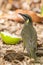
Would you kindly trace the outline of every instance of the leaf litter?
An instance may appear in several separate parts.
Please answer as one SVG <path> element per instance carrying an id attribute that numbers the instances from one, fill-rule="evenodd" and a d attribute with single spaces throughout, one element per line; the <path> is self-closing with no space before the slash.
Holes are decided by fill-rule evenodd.
<path id="1" fill-rule="evenodd" d="M 29 65 L 30 62 L 30 58 L 28 57 L 28 55 L 25 54 L 23 54 L 23 42 L 20 42 L 20 44 L 16 44 L 16 45 L 6 45 L 6 44 L 3 44 L 3 42 L 0 36 L 0 59 L 1 61 L 0 61 L 0 65 Z M 21 31 L 24 25 L 24 24 L 18 23 L 16 21 L 12 21 L 12 20 L 6 20 L 6 19 L 4 19 L 3 18 L 0 20 L 0 33 L 1 31 L 7 31 L 10 32 L 11 34 L 16 34 L 16 35 L 20 36 Z M 33 23 L 33 25 L 37 32 L 37 36 L 38 36 L 38 43 L 41 46 L 41 45 L 43 46 L 43 24 Z M 20 57 L 18 57 L 19 60 L 17 60 L 17 58 L 15 59 L 15 58 L 12 60 L 12 58 L 11 59 L 12 61 L 11 62 L 5 61 L 5 59 L 2 58 L 7 55 L 6 51 L 9 53 L 8 50 L 12 50 L 12 51 L 10 51 L 9 57 L 10 57 L 10 54 L 12 55 L 12 51 L 14 52 L 15 51 L 15 53 L 19 53 L 20 52 L 20 54 L 18 54 L 18 56 L 20 56 Z M 21 56 L 23 57 L 22 61 L 18 61 L 21 60 Z M 41 60 L 43 60 L 43 58 L 41 57 Z M 22 52 L 22 55 L 21 55 L 21 52 Z M 26 51 L 24 51 L 25 53 Z M 1 22 L 1 21 L 3 21 Z M 17 55 L 16 56 L 17 57 Z M 14 51 L 13 51 L 14 50 Z M 15 57 L 15 56 L 14 57 Z M 19 58 L 20 58 L 20 59 Z M 42 61 L 43 62 L 43 61 Z M 37 65 L 37 64 L 36 65 Z"/>

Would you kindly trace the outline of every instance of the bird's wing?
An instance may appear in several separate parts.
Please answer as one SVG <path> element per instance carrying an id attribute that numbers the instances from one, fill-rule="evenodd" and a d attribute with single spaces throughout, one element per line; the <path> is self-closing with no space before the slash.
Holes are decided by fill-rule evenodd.
<path id="1" fill-rule="evenodd" d="M 27 26 L 29 25 L 25 25 L 22 30 L 21 35 L 25 44 L 26 44 L 28 40 L 28 43 L 30 41 L 32 46 L 37 47 L 35 46 L 37 46 L 37 34 L 34 28 L 32 27 Z M 34 45 L 32 45 L 32 44 L 33 44 Z"/>

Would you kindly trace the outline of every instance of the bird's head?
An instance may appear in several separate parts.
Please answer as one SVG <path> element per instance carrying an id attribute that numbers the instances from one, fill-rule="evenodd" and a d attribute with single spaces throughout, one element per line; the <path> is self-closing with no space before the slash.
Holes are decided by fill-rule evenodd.
<path id="1" fill-rule="evenodd" d="M 24 19 L 24 20 L 28 22 L 26 23 L 32 23 L 32 19 L 30 15 L 26 14 L 19 13 Z"/>

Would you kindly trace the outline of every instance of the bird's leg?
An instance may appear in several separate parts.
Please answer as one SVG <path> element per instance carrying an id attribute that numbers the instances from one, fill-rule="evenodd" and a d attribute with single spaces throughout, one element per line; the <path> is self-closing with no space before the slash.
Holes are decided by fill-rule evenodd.
<path id="1" fill-rule="evenodd" d="M 23 43 L 23 53 L 25 49 L 25 43 Z"/>

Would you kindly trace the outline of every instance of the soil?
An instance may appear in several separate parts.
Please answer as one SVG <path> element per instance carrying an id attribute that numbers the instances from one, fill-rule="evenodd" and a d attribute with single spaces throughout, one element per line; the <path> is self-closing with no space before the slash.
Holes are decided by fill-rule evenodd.
<path id="1" fill-rule="evenodd" d="M 27 54 L 26 56 L 26 51 L 23 51 L 23 42 L 18 43 L 20 44 L 12 45 L 8 45 L 4 44 L 1 38 L 0 36 L 0 65 L 34 65 L 31 60 L 33 60 L 29 58 Z M 17 21 L 12 21 L 1 19 L 0 20 L 0 32 L 3 31 L 7 31 L 11 33 L 11 34 L 15 34 L 19 36 L 20 36 L 21 31 L 24 25 L 25 24 L 19 23 L 15 22 Z M 38 36 L 37 41 L 39 45 L 39 46 L 43 46 L 43 24 L 39 23 L 33 23 L 33 25 L 37 32 L 37 38 Z M 40 63 L 36 63 L 35 65 L 40 65 L 41 62 L 43 62 L 43 57 L 42 55 Z M 7 61 L 6 59 L 7 57 Z M 43 64 L 42 63 L 42 65 L 43 65 Z"/>

